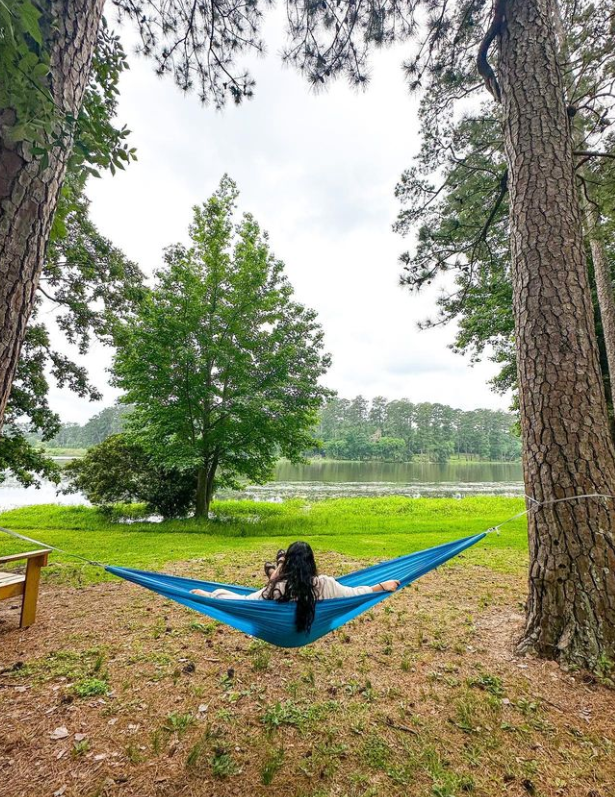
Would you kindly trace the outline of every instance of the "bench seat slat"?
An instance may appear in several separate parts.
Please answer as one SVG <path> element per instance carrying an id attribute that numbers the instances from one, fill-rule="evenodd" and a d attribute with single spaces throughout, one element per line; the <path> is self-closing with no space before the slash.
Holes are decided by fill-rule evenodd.
<path id="1" fill-rule="evenodd" d="M 0 573 L 0 587 L 5 586 L 11 585 L 17 583 L 23 583 L 25 580 L 25 576 L 21 574 L 5 573 Z"/>

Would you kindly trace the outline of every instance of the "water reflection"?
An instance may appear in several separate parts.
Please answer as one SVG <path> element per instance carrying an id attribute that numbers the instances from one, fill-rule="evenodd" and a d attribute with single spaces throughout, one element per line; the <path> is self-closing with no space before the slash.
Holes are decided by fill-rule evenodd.
<path id="1" fill-rule="evenodd" d="M 493 495 L 514 496 L 523 495 L 521 465 L 516 463 L 451 463 L 444 465 L 425 463 L 374 463 L 317 461 L 309 464 L 296 466 L 282 461 L 276 469 L 276 480 L 264 486 L 249 486 L 240 492 L 222 491 L 218 496 L 268 501 L 279 501 L 289 498 L 304 498 L 312 500 L 336 497 L 377 496 L 437 497 L 442 496 Z M 55 486 L 47 482 L 39 489 L 22 487 L 13 479 L 8 479 L 0 485 L 0 509 L 44 503 L 77 504 L 88 503 L 81 495 L 57 495 Z"/>
<path id="2" fill-rule="evenodd" d="M 287 462 L 279 463 L 276 472 L 276 481 L 262 486 L 248 486 L 240 493 L 228 491 L 220 493 L 220 497 L 238 497 L 273 501 L 299 497 L 313 500 L 330 497 L 381 496 L 434 497 L 476 495 L 493 495 L 516 496 L 523 495 L 522 474 L 520 463 L 450 463 L 443 465 L 427 463 L 373 463 L 316 461 L 306 465 L 293 465 Z"/>

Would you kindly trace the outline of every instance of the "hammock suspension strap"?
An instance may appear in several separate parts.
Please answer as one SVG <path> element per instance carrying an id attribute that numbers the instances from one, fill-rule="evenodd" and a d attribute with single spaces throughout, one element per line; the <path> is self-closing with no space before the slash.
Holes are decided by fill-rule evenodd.
<path id="1" fill-rule="evenodd" d="M 502 526 L 528 514 L 533 511 L 537 511 L 544 507 L 565 502 L 571 502 L 576 500 L 593 499 L 615 500 L 615 495 L 593 493 L 595 494 L 586 494 L 570 496 L 541 502 L 526 493 L 525 498 L 532 504 L 529 508 L 510 517 L 498 524 L 490 528 L 485 532 L 486 534 L 495 533 L 499 536 L 500 530 Z M 593 532 L 602 536 L 607 536 L 605 532 L 597 531 Z"/>
<path id="2" fill-rule="evenodd" d="M 4 527 L 0 527 L 0 532 L 3 532 L 10 536 L 32 543 L 36 545 L 56 551 L 63 554 L 80 560 L 90 565 L 105 569 L 105 565 L 77 554 L 65 550 L 53 545 L 45 543 L 27 536 L 8 529 Z"/>

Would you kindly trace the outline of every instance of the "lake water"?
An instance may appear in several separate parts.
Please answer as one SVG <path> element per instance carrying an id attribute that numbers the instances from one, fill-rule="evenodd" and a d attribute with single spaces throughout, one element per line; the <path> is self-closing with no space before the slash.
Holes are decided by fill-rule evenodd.
<path id="1" fill-rule="evenodd" d="M 240 492 L 222 491 L 218 497 L 233 497 L 267 501 L 278 501 L 290 498 L 305 498 L 314 500 L 333 497 L 382 496 L 432 497 L 482 495 L 523 496 L 521 464 L 515 463 L 451 463 L 444 465 L 424 463 L 380 463 L 316 461 L 306 465 L 292 465 L 286 462 L 278 463 L 275 481 L 262 486 L 249 486 Z M 36 504 L 49 503 L 73 504 L 86 503 L 80 495 L 58 496 L 53 485 L 46 482 L 39 490 L 22 488 L 15 481 L 8 479 L 0 487 L 0 509 Z"/>

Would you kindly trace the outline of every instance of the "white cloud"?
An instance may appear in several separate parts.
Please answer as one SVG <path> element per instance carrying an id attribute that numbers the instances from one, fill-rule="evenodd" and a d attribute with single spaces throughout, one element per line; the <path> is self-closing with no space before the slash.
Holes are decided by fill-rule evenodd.
<path id="1" fill-rule="evenodd" d="M 239 183 L 241 210 L 249 210 L 270 233 L 273 249 L 285 262 L 299 299 L 318 311 L 334 363 L 325 381 L 342 395 L 364 394 L 447 402 L 465 408 L 480 406 L 507 407 L 507 400 L 492 394 L 485 382 L 496 372 L 490 363 L 473 367 L 446 348 L 453 338 L 453 329 L 418 332 L 416 323 L 434 312 L 434 292 L 414 298 L 398 286 L 398 256 L 407 244 L 390 230 L 398 209 L 392 189 L 418 147 L 417 101 L 408 95 L 400 66 L 407 53 L 401 48 L 375 53 L 371 83 L 366 93 L 358 93 L 341 82 L 316 96 L 297 73 L 283 67 L 277 54 L 281 40 L 278 13 L 267 23 L 271 54 L 251 64 L 257 83 L 255 100 L 221 112 L 201 107 L 195 95 L 183 96 L 168 79 L 157 79 L 149 62 L 131 56 L 131 70 L 122 80 L 119 119 L 132 130 L 131 142 L 137 147 L 139 161 L 117 176 L 91 181 L 92 215 L 99 228 L 149 273 L 161 263 L 162 248 L 185 237 L 192 207 L 212 194 L 225 171 Z M 52 391 L 52 402 L 65 419 L 84 419 L 100 408 L 69 396 L 65 391 Z M 106 386 L 109 354 L 99 347 L 86 360 L 108 404 L 117 393 Z"/>

